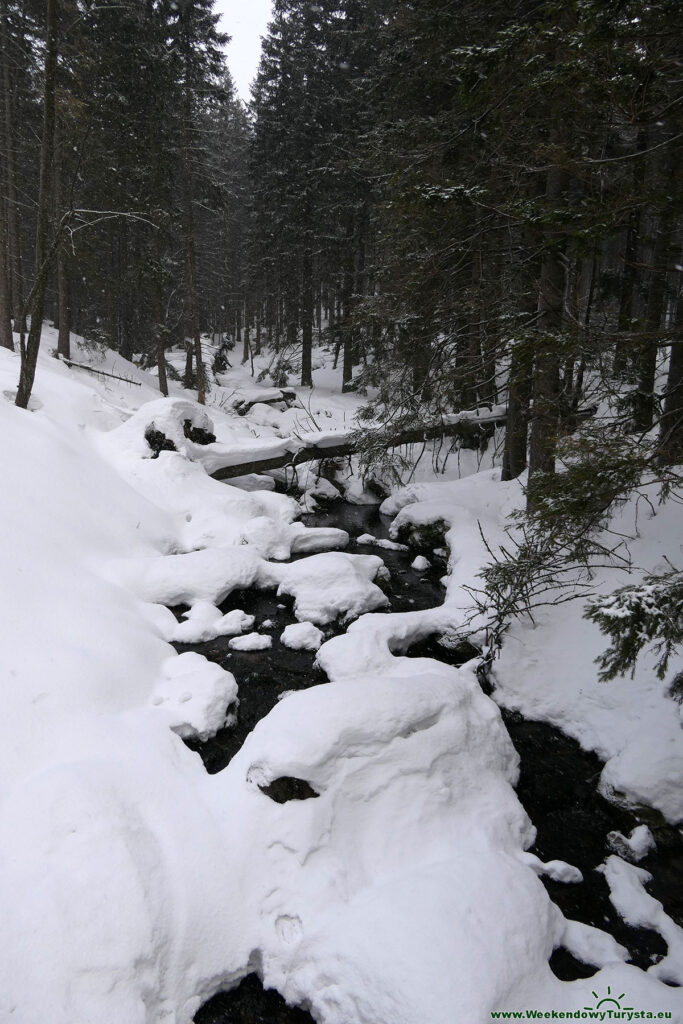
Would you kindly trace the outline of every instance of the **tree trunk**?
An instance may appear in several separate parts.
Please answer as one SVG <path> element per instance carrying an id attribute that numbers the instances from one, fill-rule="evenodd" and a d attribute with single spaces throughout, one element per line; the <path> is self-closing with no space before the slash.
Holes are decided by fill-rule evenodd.
<path id="1" fill-rule="evenodd" d="M 194 352 L 192 340 L 186 340 L 185 344 L 186 350 L 186 358 L 183 382 L 183 387 L 188 390 L 192 389 L 194 383 L 193 378 L 193 372 Z"/>
<path id="2" fill-rule="evenodd" d="M 620 291 L 620 297 L 613 371 L 615 375 L 622 375 L 628 367 L 630 349 L 629 340 L 633 327 L 638 271 L 638 253 L 642 224 L 642 208 L 639 204 L 630 213 L 626 236 Z M 640 201 L 644 190 L 646 161 L 642 158 L 634 161 L 633 172 L 633 190 L 636 201 Z M 643 152 L 647 147 L 647 132 L 640 130 L 637 137 L 636 152 Z"/>
<path id="3" fill-rule="evenodd" d="M 648 291 L 645 321 L 645 333 L 637 349 L 637 367 L 638 377 L 637 390 L 633 398 L 633 417 L 635 431 L 646 432 L 653 426 L 655 410 L 655 382 L 657 359 L 660 338 L 659 334 L 665 309 L 667 259 L 670 243 L 671 227 L 661 219 L 657 222 L 653 250 L 651 276 Z"/>
<path id="4" fill-rule="evenodd" d="M 22 344 L 20 376 L 16 399 L 16 406 L 27 409 L 32 391 L 41 337 L 45 295 L 47 282 L 49 250 L 48 242 L 53 170 L 55 119 L 55 88 L 57 53 L 56 22 L 56 0 L 47 0 L 45 61 L 43 99 L 43 127 L 41 145 L 40 176 L 36 241 L 36 283 L 31 304 L 31 321 L 27 345 Z"/>
<path id="5" fill-rule="evenodd" d="M 467 333 L 464 345 L 465 351 L 463 362 L 463 374 L 461 386 L 461 399 L 464 408 L 473 408 L 477 403 L 478 387 L 480 383 L 481 369 L 481 335 L 480 330 L 481 308 L 480 294 L 482 273 L 481 250 L 476 248 L 472 255 L 472 265 L 470 289 L 471 297 Z"/>
<path id="6" fill-rule="evenodd" d="M 531 393 L 531 354 L 527 343 L 522 343 L 512 348 L 509 376 L 507 419 L 501 477 L 503 481 L 515 479 L 523 472 L 527 465 L 527 448 L 529 413 Z"/>
<path id="7" fill-rule="evenodd" d="M 342 375 L 342 391 L 349 391 L 353 376 L 354 356 L 354 340 L 351 319 L 351 302 L 353 282 L 353 275 L 351 267 L 347 264 L 343 275 L 341 300 L 342 308 L 341 339 L 343 346 Z"/>
<path id="8" fill-rule="evenodd" d="M 565 263 L 557 241 L 548 240 L 542 259 L 539 289 L 537 337 L 534 365 L 532 422 L 529 453 L 529 473 L 528 506 L 533 506 L 534 482 L 539 475 L 553 473 L 555 469 L 555 455 L 558 426 L 560 343 L 559 335 L 563 326 L 563 306 L 565 287 Z M 546 183 L 546 196 L 552 209 L 556 209 L 561 201 L 565 186 L 565 171 L 554 165 L 549 171 Z"/>
<path id="9" fill-rule="evenodd" d="M 14 321 L 15 332 L 26 333 L 23 291 L 23 281 L 19 225 L 19 210 L 16 180 L 13 93 L 10 72 L 10 64 L 8 46 L 8 0 L 2 0 L 2 15 L 0 19 L 0 26 L 2 57 L 2 75 L 4 98 L 3 109 L 1 113 L 4 129 L 3 148 L 6 161 L 6 182 L 8 257 L 8 270 L 11 310 Z"/>
<path id="10" fill-rule="evenodd" d="M 312 342 L 314 303 L 312 273 L 312 256 L 307 250 L 303 257 L 302 266 L 302 348 L 301 385 L 305 387 L 312 387 Z"/>
<path id="11" fill-rule="evenodd" d="M 58 343 L 57 348 L 58 354 L 67 359 L 71 359 L 70 342 L 71 318 L 69 296 L 68 258 L 65 247 L 62 243 L 57 250 L 57 291 L 58 313 Z M 57 217 L 61 217 L 63 201 L 63 190 L 61 136 L 59 118 L 56 116 L 55 127 L 54 179 L 55 187 L 55 208 Z"/>
<path id="12" fill-rule="evenodd" d="M 678 464 L 683 462 L 683 285 L 679 285 L 679 289 L 673 322 L 674 336 L 671 346 L 667 384 L 664 395 L 663 413 L 660 425 L 660 433 L 658 453 L 661 461 L 667 464 Z"/>
<path id="13" fill-rule="evenodd" d="M 13 351 L 10 287 L 9 264 L 9 251 L 7 225 L 6 208 L 3 194 L 0 194 L 0 346 Z M 0 179 L 0 188 L 4 194 L 5 189 L 5 182 Z"/>
<path id="14" fill-rule="evenodd" d="M 244 340 L 243 356 L 242 363 L 246 363 L 250 359 L 251 355 L 250 332 L 250 323 L 248 314 L 245 309 Z"/>
<path id="15" fill-rule="evenodd" d="M 193 342 L 196 368 L 197 386 L 197 400 L 199 404 L 205 404 L 206 387 L 204 366 L 202 356 L 201 341 L 196 286 L 196 262 L 193 205 L 192 172 L 190 161 L 191 140 L 190 135 L 191 113 L 191 95 L 188 79 L 189 73 L 186 67 L 186 79 L 184 93 L 183 126 L 183 198 L 186 286 L 188 309 L 188 318 L 189 334 Z"/>
<path id="16" fill-rule="evenodd" d="M 156 254 L 157 267 L 154 279 L 155 305 L 156 356 L 160 392 L 166 397 L 169 396 L 165 355 L 165 345 L 166 335 L 163 302 L 163 291 L 161 267 L 161 248 L 157 239 Z"/>
<path id="17" fill-rule="evenodd" d="M 253 353 L 255 357 L 261 354 L 262 344 L 262 315 L 261 300 L 260 297 L 257 299 L 256 310 L 255 339 Z"/>

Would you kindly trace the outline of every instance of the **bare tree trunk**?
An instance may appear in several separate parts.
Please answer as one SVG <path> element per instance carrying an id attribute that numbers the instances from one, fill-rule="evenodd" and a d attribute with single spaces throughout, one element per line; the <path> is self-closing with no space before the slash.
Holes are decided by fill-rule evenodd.
<path id="1" fill-rule="evenodd" d="M 11 311 L 9 265 L 9 251 L 7 225 L 6 208 L 4 198 L 5 182 L 0 179 L 0 188 L 2 192 L 0 196 L 0 346 L 13 351 L 13 345 Z"/>
<path id="2" fill-rule="evenodd" d="M 168 386 L 165 355 L 165 342 L 166 338 L 165 319 L 163 304 L 163 289 L 161 271 L 161 253 L 160 246 L 157 239 L 156 255 L 157 259 L 157 270 L 155 276 L 155 304 L 156 358 L 160 391 L 164 396 L 168 396 Z"/>
<path id="3" fill-rule="evenodd" d="M 533 506 L 534 479 L 541 474 L 553 473 L 555 469 L 555 455 L 558 426 L 558 416 L 560 348 L 558 336 L 563 326 L 563 306 L 565 287 L 565 265 L 563 256 L 556 242 L 547 245 L 542 259 L 538 302 L 537 341 L 534 364 L 533 391 L 533 408 L 529 455 L 529 476 L 528 505 Z M 559 204 L 565 187 L 565 171 L 554 165 L 548 172 L 546 184 L 546 196 L 553 209 Z"/>
<path id="4" fill-rule="evenodd" d="M 637 206 L 630 215 L 626 234 L 620 292 L 620 302 L 617 323 L 617 337 L 615 349 L 613 370 L 616 375 L 622 375 L 628 367 L 629 347 L 628 340 L 633 328 L 638 270 L 638 251 L 642 226 L 642 206 Z M 637 201 L 642 196 L 644 189 L 646 161 L 638 158 L 633 164 L 633 191 Z M 637 137 L 636 150 L 641 153 L 648 147 L 647 132 L 640 130 Z"/>
<path id="5" fill-rule="evenodd" d="M 660 330 L 665 309 L 667 256 L 669 251 L 671 227 L 660 218 L 655 229 L 651 276 L 648 291 L 645 321 L 645 334 L 636 352 L 638 377 L 637 390 L 634 396 L 634 426 L 637 431 L 646 432 L 653 426 L 655 408 L 655 379 Z"/>
<path id="6" fill-rule="evenodd" d="M 523 472 L 527 465 L 527 446 L 530 402 L 531 394 L 531 355 L 527 344 L 523 343 L 512 348 L 509 376 L 507 419 L 501 477 L 503 481 L 515 479 Z"/>
<path id="7" fill-rule="evenodd" d="M 192 341 L 186 339 L 185 345 L 186 349 L 186 359 L 183 380 L 183 387 L 188 390 L 192 389 L 193 385 L 193 374 L 194 350 Z"/>
<path id="8" fill-rule="evenodd" d="M 190 146 L 191 98 L 190 87 L 187 81 L 188 72 L 186 68 L 186 80 L 184 92 L 183 127 L 183 202 L 185 246 L 186 290 L 187 294 L 189 334 L 193 342 L 196 367 L 197 387 L 197 400 L 199 404 L 205 404 L 206 391 L 205 372 L 202 356 L 201 341 L 196 286 L 196 263 L 192 184 L 192 172 L 190 162 Z"/>
<path id="9" fill-rule="evenodd" d="M 41 147 L 40 178 L 36 240 L 36 284 L 31 304 L 31 321 L 27 344 L 21 346 L 21 363 L 20 376 L 16 399 L 16 406 L 27 409 L 32 391 L 41 337 L 45 294 L 47 282 L 49 249 L 48 241 L 53 169 L 55 121 L 55 86 L 57 57 L 56 14 L 57 0 L 47 0 L 45 69 L 43 94 L 44 114 Z"/>
<path id="10" fill-rule="evenodd" d="M 302 266 L 302 347 L 301 386 L 308 387 L 313 387 L 312 374 L 312 341 L 314 304 L 312 276 L 312 258 L 310 252 L 306 251 L 303 257 Z"/>
<path id="11" fill-rule="evenodd" d="M 244 326 L 243 353 L 242 363 L 246 363 L 250 358 L 251 354 L 250 335 L 250 330 L 249 313 L 245 302 Z"/>
<path id="12" fill-rule="evenodd" d="M 477 405 L 477 395 L 481 372 L 481 338 L 480 327 L 481 309 L 480 296 L 482 272 L 481 249 L 475 249 L 472 255 L 472 264 L 470 288 L 471 297 L 469 313 L 469 322 L 464 343 L 464 357 L 462 361 L 463 373 L 461 387 L 461 398 L 464 408 L 471 408 Z"/>
<path id="13" fill-rule="evenodd" d="M 68 258 L 63 243 L 57 250 L 57 289 L 58 311 L 58 343 L 57 348 L 58 354 L 67 359 L 71 359 L 70 342 L 71 319 L 69 295 Z M 61 134 L 58 116 L 55 122 L 54 180 L 55 188 L 55 207 L 57 219 L 61 216 L 63 201 L 63 186 L 61 140 Z"/>
<path id="14" fill-rule="evenodd" d="M 355 350 L 353 331 L 351 321 L 351 310 L 353 286 L 353 256 L 349 251 L 346 256 L 346 265 L 343 272 L 341 302 L 342 311 L 341 336 L 343 347 L 342 374 L 342 392 L 350 390 L 353 374 Z M 353 238 L 353 223 L 348 223 L 346 235 L 349 249 Z"/>
<path id="15" fill-rule="evenodd" d="M 26 322 L 24 308 L 22 266 L 20 244 L 18 195 L 17 197 L 13 99 L 8 48 L 8 0 L 2 0 L 2 15 L 0 19 L 0 29 L 2 52 L 2 73 L 4 100 L 2 114 L 4 130 L 3 148 L 6 160 L 7 235 L 10 300 L 15 331 L 26 333 Z"/>
<path id="16" fill-rule="evenodd" d="M 257 356 L 261 354 L 262 344 L 262 314 L 263 316 L 262 300 L 260 292 L 256 295 L 255 318 L 255 337 L 253 349 L 253 355 Z"/>
<path id="17" fill-rule="evenodd" d="M 679 281 L 678 294 L 673 321 L 674 335 L 671 346 L 667 384 L 664 396 L 663 414 L 660 425 L 659 456 L 662 463 L 677 464 L 683 462 L 683 284 Z"/>

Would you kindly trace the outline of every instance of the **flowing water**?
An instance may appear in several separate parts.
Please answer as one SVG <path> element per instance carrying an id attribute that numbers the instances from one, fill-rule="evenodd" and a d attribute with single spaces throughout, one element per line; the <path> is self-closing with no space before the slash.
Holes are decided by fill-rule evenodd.
<path id="1" fill-rule="evenodd" d="M 504 709 L 503 719 L 522 761 L 517 794 L 538 831 L 532 852 L 544 860 L 561 859 L 581 869 L 585 880 L 579 885 L 567 885 L 543 879 L 550 896 L 567 916 L 608 931 L 628 949 L 633 963 L 645 969 L 666 954 L 666 945 L 657 933 L 626 925 L 613 908 L 603 876 L 594 869 L 608 856 L 607 833 L 617 830 L 626 835 L 643 820 L 653 829 L 658 848 L 640 863 L 654 878 L 648 888 L 677 922 L 683 924 L 683 841 L 679 832 L 666 826 L 651 813 L 641 816 L 606 802 L 596 790 L 603 763 L 548 723 L 530 721 Z M 272 649 L 250 652 L 230 651 L 228 637 L 200 644 L 175 645 L 178 651 L 196 650 L 233 673 L 240 687 L 237 723 L 206 742 L 186 741 L 202 758 L 208 772 L 215 773 L 225 768 L 258 721 L 270 711 L 284 692 L 325 683 L 327 677 L 314 665 L 315 653 L 289 650 L 278 641 L 284 627 L 295 622 L 290 599 L 280 600 L 271 592 L 250 590 L 231 593 L 220 608 L 225 612 L 238 607 L 256 617 L 254 628 L 273 637 Z M 357 544 L 357 538 L 366 532 L 387 539 L 389 520 L 374 506 L 353 506 L 340 501 L 302 519 L 308 526 L 336 526 L 346 530 L 352 538 L 347 552 L 380 554 L 392 576 L 386 590 L 393 612 L 435 607 L 443 602 L 445 561 L 431 557 L 432 566 L 422 573 L 410 568 L 416 552 L 398 551 Z M 264 990 L 257 975 L 251 973 L 236 989 L 216 995 L 197 1012 L 195 1024 L 304 1024 L 314 1019 L 303 1009 L 288 1007 L 276 991 Z M 549 964 L 563 981 L 592 976 L 596 969 L 580 963 L 564 950 L 558 950 Z M 450 664 L 462 664 L 463 656 L 442 647 L 434 637 L 412 647 L 408 655 L 434 658 Z M 281 779 L 267 793 L 279 802 L 316 794 L 299 792 L 300 780 Z M 337 622 L 324 630 L 326 639 L 345 629 Z"/>

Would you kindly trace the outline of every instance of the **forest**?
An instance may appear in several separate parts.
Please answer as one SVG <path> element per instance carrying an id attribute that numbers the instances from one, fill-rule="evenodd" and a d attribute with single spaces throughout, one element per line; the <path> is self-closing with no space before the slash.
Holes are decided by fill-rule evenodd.
<path id="1" fill-rule="evenodd" d="M 239 97 L 226 56 L 230 25 L 210 0 L 0 0 L 0 413 L 5 441 L 0 573 L 3 583 L 4 770 L 0 799 L 0 902 L 8 922 L 0 966 L 0 1021 L 28 1024 L 256 1024 L 485 1024 L 508 1011 L 586 1015 L 604 993 L 683 1024 L 682 838 L 683 778 L 683 4 L 672 0 L 274 0 L 248 103 Z"/>

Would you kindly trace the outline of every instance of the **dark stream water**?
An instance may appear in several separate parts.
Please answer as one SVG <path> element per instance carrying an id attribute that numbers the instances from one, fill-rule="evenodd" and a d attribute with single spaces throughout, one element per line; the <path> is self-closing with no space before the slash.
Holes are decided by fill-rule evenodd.
<path id="1" fill-rule="evenodd" d="M 625 835 L 643 821 L 651 826 L 658 848 L 639 864 L 654 876 L 648 889 L 679 924 L 683 923 L 683 840 L 679 832 L 667 827 L 650 812 L 645 817 L 607 802 L 596 791 L 603 763 L 552 726 L 503 710 L 504 721 L 522 761 L 517 794 L 538 831 L 532 852 L 544 860 L 561 859 L 581 869 L 584 883 L 567 885 L 543 879 L 550 896 L 566 916 L 606 930 L 628 949 L 633 963 L 645 969 L 666 954 L 666 944 L 656 932 L 629 927 L 613 909 L 604 877 L 595 870 L 610 852 L 607 843 L 608 832 L 619 831 Z M 290 599 L 278 600 L 272 591 L 234 591 L 220 607 L 225 612 L 238 607 L 256 617 L 254 629 L 273 636 L 272 649 L 250 652 L 230 651 L 227 637 L 195 645 L 175 645 L 178 651 L 196 650 L 235 674 L 240 689 L 237 723 L 206 742 L 186 741 L 198 752 L 210 774 L 224 769 L 259 720 L 271 710 L 284 692 L 325 683 L 326 675 L 314 666 L 314 652 L 288 650 L 278 640 L 284 627 L 295 622 Z M 421 573 L 410 568 L 416 552 L 394 551 L 355 543 L 364 532 L 387 539 L 390 520 L 380 515 L 377 507 L 338 503 L 302 519 L 309 526 L 340 526 L 352 537 L 348 552 L 380 554 L 390 572 L 392 581 L 385 587 L 393 611 L 407 611 L 441 605 L 445 593 L 440 580 L 445 571 L 445 561 L 429 556 L 433 566 Z M 265 989 L 253 973 L 232 991 L 219 993 L 202 1007 L 195 1017 L 196 1024 L 305 1024 L 314 1020 L 304 1009 L 289 1007 L 278 993 Z M 566 981 L 593 975 L 596 969 L 579 962 L 566 951 L 557 950 L 549 963 L 557 976 Z M 408 655 L 434 658 L 450 664 L 462 664 L 465 656 L 442 647 L 434 637 L 412 647 Z M 316 795 L 302 790 L 299 780 L 281 779 L 266 792 L 279 802 Z M 345 630 L 337 622 L 324 629 L 326 639 Z"/>

